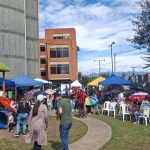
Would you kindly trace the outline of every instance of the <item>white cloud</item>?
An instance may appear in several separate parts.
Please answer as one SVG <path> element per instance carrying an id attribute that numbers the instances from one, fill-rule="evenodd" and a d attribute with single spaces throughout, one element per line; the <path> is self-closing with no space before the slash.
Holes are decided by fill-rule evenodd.
<path id="1" fill-rule="evenodd" d="M 111 43 L 115 41 L 114 49 L 115 47 L 116 51 L 119 46 L 123 50 L 127 48 L 132 49 L 129 42 L 127 42 L 127 39 L 132 38 L 133 34 L 133 29 L 132 31 L 133 26 L 130 19 L 136 14 L 138 13 L 139 9 L 135 2 L 138 0 L 112 0 L 110 4 L 108 5 L 99 2 L 95 3 L 91 3 L 89 4 L 85 3 L 85 0 L 55 0 L 57 1 L 51 0 L 46 0 L 47 4 L 43 7 L 43 4 L 39 9 L 39 15 L 40 33 L 40 37 L 44 37 L 44 28 L 74 27 L 76 30 L 76 35 L 77 43 L 81 50 L 85 49 L 88 51 L 101 51 L 108 50 Z M 139 59 L 139 56 L 118 56 L 117 61 L 117 68 L 118 71 L 126 69 L 127 70 L 131 70 L 131 65 L 140 65 L 146 63 L 141 59 Z M 83 72 L 83 66 L 90 60 L 79 62 L 79 71 L 81 67 Z M 106 66 L 105 64 L 104 71 L 111 70 L 111 64 Z M 93 63 L 89 64 L 86 68 L 85 71 L 93 67 Z M 109 57 L 104 59 L 108 60 L 111 59 Z M 119 63 L 118 61 L 123 62 L 123 64 Z M 109 61 L 104 63 L 110 63 Z M 42 1 L 44 0 L 39 0 Z"/>

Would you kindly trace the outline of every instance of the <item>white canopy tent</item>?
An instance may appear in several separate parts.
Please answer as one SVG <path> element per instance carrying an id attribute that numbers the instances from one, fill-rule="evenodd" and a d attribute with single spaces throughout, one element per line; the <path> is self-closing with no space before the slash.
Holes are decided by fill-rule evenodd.
<path id="1" fill-rule="evenodd" d="M 52 82 L 42 79 L 38 78 L 34 79 L 34 80 L 42 82 L 45 84 L 52 84 Z"/>
<path id="2" fill-rule="evenodd" d="M 81 88 L 82 86 L 82 84 L 77 80 L 75 80 L 75 81 L 71 83 L 71 87 L 77 87 Z"/>

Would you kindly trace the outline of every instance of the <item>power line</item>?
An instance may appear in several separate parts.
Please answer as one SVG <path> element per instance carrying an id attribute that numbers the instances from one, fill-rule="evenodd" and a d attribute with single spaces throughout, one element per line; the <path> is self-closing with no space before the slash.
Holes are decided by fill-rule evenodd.
<path id="1" fill-rule="evenodd" d="M 122 54 L 135 51 L 139 51 L 137 49 L 134 49 L 130 50 L 123 50 L 115 54 Z"/>

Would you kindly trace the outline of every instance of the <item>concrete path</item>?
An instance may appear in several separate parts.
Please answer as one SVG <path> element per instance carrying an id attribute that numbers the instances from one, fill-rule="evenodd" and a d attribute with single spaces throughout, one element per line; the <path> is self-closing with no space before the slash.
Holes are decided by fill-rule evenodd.
<path id="1" fill-rule="evenodd" d="M 75 118 L 73 119 L 77 119 L 81 121 L 82 121 L 87 124 L 88 128 L 88 130 L 87 134 L 77 141 L 76 142 L 69 145 L 70 150 L 99 150 L 100 146 L 101 147 L 110 140 L 112 133 L 110 126 L 108 126 L 105 122 L 95 119 L 91 117 L 86 117 L 88 118 L 78 119 L 80 118 Z"/>
<path id="2" fill-rule="evenodd" d="M 110 140 L 112 133 L 110 126 L 108 125 L 104 122 L 97 119 L 91 117 L 83 118 L 80 119 L 80 118 L 75 117 L 73 118 L 81 121 L 85 123 L 86 125 L 87 123 L 88 128 L 88 132 L 83 137 L 77 141 L 69 145 L 69 149 L 72 150 L 99 150 L 99 148 L 100 148 L 106 143 Z M 53 115 L 55 114 L 52 112 L 48 114 Z"/>

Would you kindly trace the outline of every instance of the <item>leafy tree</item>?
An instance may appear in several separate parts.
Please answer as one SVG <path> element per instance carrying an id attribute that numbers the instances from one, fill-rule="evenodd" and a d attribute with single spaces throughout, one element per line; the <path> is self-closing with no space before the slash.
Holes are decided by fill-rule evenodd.
<path id="1" fill-rule="evenodd" d="M 133 39 L 130 40 L 134 47 L 138 49 L 142 49 L 146 50 L 145 52 L 146 56 L 143 59 L 148 62 L 147 63 L 145 67 L 145 68 L 150 67 L 150 0 L 139 0 L 138 3 L 139 7 L 140 5 L 141 10 L 140 14 L 135 18 L 136 19 L 132 21 L 134 26 L 135 26 L 135 30 L 134 28 L 135 33 Z"/>

